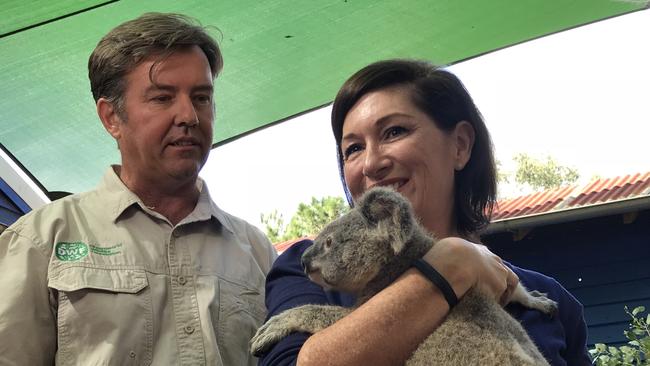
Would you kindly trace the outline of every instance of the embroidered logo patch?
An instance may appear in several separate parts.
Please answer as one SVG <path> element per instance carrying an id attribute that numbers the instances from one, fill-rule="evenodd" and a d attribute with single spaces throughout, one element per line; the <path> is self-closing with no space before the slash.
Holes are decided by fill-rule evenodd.
<path id="1" fill-rule="evenodd" d="M 110 247 L 101 247 L 93 245 L 90 245 L 90 251 L 95 254 L 106 256 L 110 256 L 115 255 L 121 253 L 121 250 L 122 244 L 118 244 Z"/>
<path id="2" fill-rule="evenodd" d="M 55 254 L 58 259 L 64 261 L 76 261 L 83 258 L 88 255 L 89 250 L 88 245 L 82 242 L 58 242 L 55 247 Z"/>

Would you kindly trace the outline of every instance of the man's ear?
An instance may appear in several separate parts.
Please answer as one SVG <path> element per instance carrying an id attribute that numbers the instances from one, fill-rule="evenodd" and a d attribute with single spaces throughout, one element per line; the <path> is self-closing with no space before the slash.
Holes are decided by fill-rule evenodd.
<path id="1" fill-rule="evenodd" d="M 466 121 L 462 121 L 457 123 L 454 129 L 453 133 L 456 152 L 454 169 L 458 171 L 463 169 L 471 157 L 473 147 L 475 139 L 475 131 L 472 125 Z"/>
<path id="2" fill-rule="evenodd" d="M 102 97 L 103 98 L 99 98 L 96 104 L 97 113 L 103 125 L 106 130 L 111 136 L 117 140 L 121 137 L 121 126 L 123 122 L 118 113 L 114 103 L 113 103 Z"/>

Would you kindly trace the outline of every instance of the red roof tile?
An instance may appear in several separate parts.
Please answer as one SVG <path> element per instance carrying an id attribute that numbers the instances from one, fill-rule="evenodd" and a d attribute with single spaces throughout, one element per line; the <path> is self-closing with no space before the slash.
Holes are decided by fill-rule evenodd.
<path id="1" fill-rule="evenodd" d="M 609 178 L 596 179 L 583 186 L 574 185 L 540 192 L 520 197 L 502 200 L 497 203 L 492 216 L 493 221 L 510 219 L 527 215 L 548 213 L 560 209 L 576 209 L 580 207 L 595 205 L 650 195 L 650 172 Z"/>
<path id="2" fill-rule="evenodd" d="M 650 190 L 650 172 L 643 174 L 637 174 L 605 179 L 598 179 L 592 182 L 567 205 L 570 207 L 577 207 L 587 205 L 614 201 L 648 194 Z"/>
<path id="3" fill-rule="evenodd" d="M 500 220 L 506 218 L 535 214 L 550 211 L 561 203 L 577 186 L 568 186 L 535 193 L 529 195 L 508 199 L 500 200 L 495 207 L 492 217 L 493 220 Z"/>
<path id="4" fill-rule="evenodd" d="M 277 252 L 280 254 L 288 249 L 293 245 L 301 240 L 308 239 L 312 240 L 316 237 L 312 235 L 313 236 L 306 236 L 298 238 L 291 239 L 283 242 L 275 243 L 273 245 Z"/>

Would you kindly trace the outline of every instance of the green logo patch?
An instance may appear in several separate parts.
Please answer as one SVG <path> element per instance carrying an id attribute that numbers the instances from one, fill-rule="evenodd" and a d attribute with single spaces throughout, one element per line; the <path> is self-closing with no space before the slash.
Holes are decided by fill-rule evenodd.
<path id="1" fill-rule="evenodd" d="M 88 245 L 82 242 L 58 242 L 55 247 L 55 254 L 58 259 L 64 261 L 76 261 L 88 255 L 89 250 Z"/>
<path id="2" fill-rule="evenodd" d="M 90 251 L 95 254 L 106 256 L 110 256 L 115 255 L 121 253 L 121 250 L 122 244 L 118 244 L 110 247 L 101 247 L 93 245 L 90 245 Z"/>

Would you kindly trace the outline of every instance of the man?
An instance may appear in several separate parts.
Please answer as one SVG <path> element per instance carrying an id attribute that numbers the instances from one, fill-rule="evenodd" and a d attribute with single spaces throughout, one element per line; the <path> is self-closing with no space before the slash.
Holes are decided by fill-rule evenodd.
<path id="1" fill-rule="evenodd" d="M 276 255 L 267 238 L 253 226 L 220 210 L 211 199 L 207 188 L 198 175 L 210 152 L 214 116 L 213 81 L 223 64 L 217 43 L 200 27 L 184 16 L 152 13 L 117 26 L 100 41 L 89 60 L 89 76 L 98 114 L 106 131 L 116 140 L 121 156 L 121 165 L 111 166 L 97 189 L 58 200 L 21 218 L 0 236 L 0 338 L 0 364 L 32 365 L 57 364 L 101 365 L 243 365 L 256 363 L 248 354 L 248 342 L 264 318 L 264 277 Z"/>

